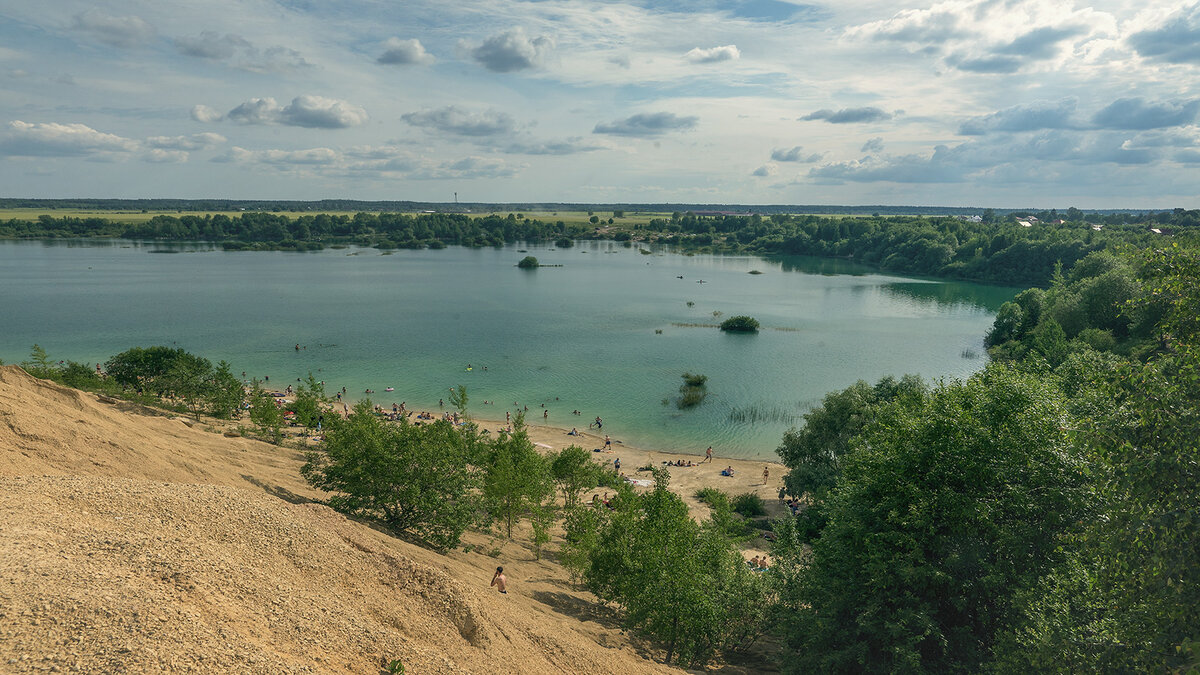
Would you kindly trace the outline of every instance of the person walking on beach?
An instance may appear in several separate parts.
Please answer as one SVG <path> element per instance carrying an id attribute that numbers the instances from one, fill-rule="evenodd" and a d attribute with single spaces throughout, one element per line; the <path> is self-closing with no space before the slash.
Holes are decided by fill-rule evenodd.
<path id="1" fill-rule="evenodd" d="M 611 438 L 606 433 L 605 438 L 605 449 L 607 450 L 611 450 L 612 442 L 611 443 Z"/>
<path id="2" fill-rule="evenodd" d="M 763 477 L 763 485 L 767 485 L 769 478 L 769 466 L 765 465 L 762 473 Z"/>
<path id="3" fill-rule="evenodd" d="M 503 567 L 497 567 L 490 585 L 492 587 L 496 587 L 500 594 L 507 594 L 506 589 L 506 578 L 503 572 Z"/>
<path id="4" fill-rule="evenodd" d="M 711 462 L 713 458 L 713 449 L 711 445 L 706 449 L 705 458 L 704 462 Z"/>

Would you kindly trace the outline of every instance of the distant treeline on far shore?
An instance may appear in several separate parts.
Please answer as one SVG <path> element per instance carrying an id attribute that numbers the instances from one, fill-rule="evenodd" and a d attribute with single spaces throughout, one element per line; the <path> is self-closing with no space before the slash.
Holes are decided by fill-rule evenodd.
<path id="1" fill-rule="evenodd" d="M 846 216 L 673 213 L 659 217 L 627 219 L 625 210 L 591 212 L 587 222 L 550 221 L 517 213 L 478 216 L 461 213 L 360 212 L 353 215 L 321 213 L 291 217 L 272 213 L 157 215 L 142 223 L 122 223 L 108 218 L 40 215 L 36 220 L 0 220 L 0 239 L 109 237 L 136 240 L 201 241 L 218 243 L 228 250 L 318 250 L 328 246 L 357 245 L 380 249 L 500 246 L 517 242 L 551 242 L 563 249 L 576 240 L 615 240 L 632 247 L 653 244 L 671 245 L 684 252 L 802 255 L 845 258 L 899 273 L 972 280 L 1007 285 L 1048 285 L 1057 265 L 1067 270 L 1089 253 L 1124 244 L 1144 247 L 1158 237 L 1185 236 L 1200 230 L 1200 211 L 1177 211 L 1135 215 L 1086 213 L 1077 210 L 999 214 L 987 209 L 977 216 Z"/>

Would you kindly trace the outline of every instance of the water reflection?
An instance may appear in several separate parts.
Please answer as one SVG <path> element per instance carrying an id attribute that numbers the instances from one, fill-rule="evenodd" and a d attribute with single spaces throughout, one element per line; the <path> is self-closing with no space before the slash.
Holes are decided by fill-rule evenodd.
<path id="1" fill-rule="evenodd" d="M 919 307 L 927 308 L 968 309 L 980 310 L 995 313 L 1004 302 L 1010 301 L 1017 290 L 998 287 L 992 287 L 963 282 L 934 282 L 904 281 L 884 284 L 881 288 L 887 293 Z"/>

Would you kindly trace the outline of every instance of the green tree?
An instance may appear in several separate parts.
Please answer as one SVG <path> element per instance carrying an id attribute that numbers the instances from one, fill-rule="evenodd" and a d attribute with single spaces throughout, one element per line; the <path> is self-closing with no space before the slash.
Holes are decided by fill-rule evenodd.
<path id="1" fill-rule="evenodd" d="M 300 386 L 296 387 L 292 407 L 297 421 L 309 430 L 315 429 L 323 420 L 329 398 L 325 395 L 323 383 L 317 380 L 310 371 Z"/>
<path id="2" fill-rule="evenodd" d="M 625 611 L 626 625 L 663 643 L 667 651 L 666 660 L 688 666 L 703 665 L 719 652 L 744 648 L 761 634 L 767 614 L 767 597 L 764 580 L 755 577 L 719 527 L 700 528 L 689 516 L 686 504 L 667 488 L 667 472 L 656 472 L 656 488 L 642 496 L 626 491 L 619 501 L 619 508 L 602 527 L 585 576 L 589 586 L 601 599 L 619 603 Z"/>
<path id="3" fill-rule="evenodd" d="M 577 504 L 566 508 L 563 521 L 564 537 L 559 554 L 559 561 L 568 572 L 573 582 L 578 584 L 584 581 L 592 559 L 599 544 L 600 531 L 607 522 L 608 512 L 597 504 Z"/>
<path id="4" fill-rule="evenodd" d="M 465 418 L 469 399 L 467 388 L 461 384 L 456 387 L 450 389 L 449 397 L 451 405 L 458 411 L 461 417 Z"/>
<path id="5" fill-rule="evenodd" d="M 776 453 L 790 470 L 783 480 L 789 493 L 797 496 L 808 495 L 814 504 L 822 502 L 839 480 L 845 456 L 851 451 L 854 442 L 869 423 L 873 421 L 879 408 L 883 405 L 899 398 L 919 400 L 926 394 L 927 388 L 919 376 L 907 375 L 900 379 L 885 377 L 873 386 L 862 380 L 843 390 L 826 394 L 821 404 L 805 414 L 803 427 L 787 430 Z"/>
<path id="6" fill-rule="evenodd" d="M 398 532 L 410 535 L 439 550 L 446 550 L 457 545 L 463 532 L 477 519 L 475 491 L 479 485 L 478 471 L 471 463 L 470 440 L 448 422 L 439 421 L 426 425 L 412 425 L 403 419 L 397 424 L 385 423 L 375 416 L 370 401 L 359 401 L 347 419 L 331 419 L 325 442 L 309 454 L 301 472 L 311 485 L 334 494 L 329 498 L 330 505 L 348 513 L 376 518 Z"/>
<path id="7" fill-rule="evenodd" d="M 148 391 L 160 396 L 166 394 L 172 387 L 175 378 L 167 377 L 179 361 L 191 361 L 182 366 L 182 370 L 195 370 L 197 357 L 180 348 L 171 348 L 163 346 L 155 346 L 146 348 L 135 347 L 111 357 L 106 363 L 104 369 L 108 376 L 123 386 Z"/>
<path id="8" fill-rule="evenodd" d="M 530 269 L 539 267 L 539 262 L 537 258 L 533 256 L 527 256 L 517 263 L 517 267 L 525 269 Z"/>
<path id="9" fill-rule="evenodd" d="M 48 379 L 53 377 L 55 368 L 46 351 L 39 345 L 35 343 L 31 349 L 30 360 L 22 364 L 25 370 L 31 375 L 38 378 Z"/>
<path id="10" fill-rule="evenodd" d="M 563 495 L 564 505 L 568 508 L 578 504 L 580 494 L 585 490 L 597 486 L 601 467 L 591 459 L 591 453 L 576 445 L 571 445 L 559 452 L 553 453 L 547 456 L 550 468 L 550 472 L 554 482 Z"/>
<path id="11" fill-rule="evenodd" d="M 864 432 L 828 502 L 829 524 L 814 545 L 809 563 L 782 576 L 793 580 L 782 592 L 788 620 L 784 666 L 790 672 L 838 671 L 977 672 L 993 660 L 997 638 L 1024 619 L 1019 599 L 1067 558 L 1063 545 L 1076 534 L 1090 507 L 1085 464 L 1070 445 L 1065 402 L 1052 382 L 1005 367 L 992 366 L 965 382 L 942 383 L 923 399 L 900 399 L 884 407 Z"/>
<path id="12" fill-rule="evenodd" d="M 215 387 L 213 381 L 213 370 L 211 362 L 207 359 L 184 352 L 174 359 L 170 368 L 165 375 L 158 378 L 169 392 L 193 414 L 196 420 L 200 420 L 200 413 L 213 395 Z"/>
<path id="13" fill-rule="evenodd" d="M 501 433 L 488 447 L 488 463 L 484 480 L 483 495 L 491 515 L 502 523 L 507 537 L 511 539 L 513 526 L 522 518 L 530 517 L 553 494 L 554 486 L 547 460 L 536 451 L 524 428 L 522 415 L 517 415 L 512 433 Z"/>
<path id="14" fill-rule="evenodd" d="M 271 443 L 279 444 L 282 439 L 282 428 L 284 419 L 282 410 L 276 405 L 276 399 L 268 394 L 258 379 L 253 379 L 251 386 L 251 390 L 248 396 L 250 406 L 249 411 L 250 420 L 256 427 L 259 433 L 268 439 Z"/>
<path id="15" fill-rule="evenodd" d="M 211 414 L 218 418 L 227 419 L 239 417 L 246 398 L 244 384 L 233 375 L 230 365 L 222 359 L 211 373 L 211 387 L 208 393 L 206 403 Z"/>

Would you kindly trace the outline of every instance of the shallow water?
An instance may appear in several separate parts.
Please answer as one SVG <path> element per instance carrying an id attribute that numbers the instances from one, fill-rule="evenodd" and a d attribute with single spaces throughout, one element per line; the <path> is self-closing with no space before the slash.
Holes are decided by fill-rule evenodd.
<path id="1" fill-rule="evenodd" d="M 582 427 L 599 415 L 614 438 L 643 447 L 699 453 L 710 444 L 723 456 L 771 458 L 783 432 L 826 393 L 864 379 L 872 382 L 885 375 L 966 376 L 985 365 L 982 337 L 1000 304 L 1015 293 L 1011 288 L 887 276 L 840 260 L 656 253 L 647 256 L 615 242 L 585 242 L 565 250 L 544 246 L 380 252 L 369 248 L 312 252 L 224 252 L 205 246 L 121 242 L 0 242 L 0 358 L 9 363 L 23 361 L 36 341 L 54 358 L 96 363 L 132 346 L 177 345 L 282 387 L 311 371 L 332 390 L 343 387 L 356 396 L 369 386 L 377 403 L 407 402 L 409 408 L 433 408 L 457 384 L 467 385 L 472 415 L 499 418 L 516 402 L 529 407 L 529 422 L 540 425 L 545 403 L 551 425 Z M 696 408 L 680 410 L 673 404 L 685 371 L 707 375 L 709 396 Z M 737 314 L 753 315 L 764 327 L 757 335 L 724 334 L 710 325 Z M 514 264 L 528 253 L 558 267 L 520 270 Z"/>

